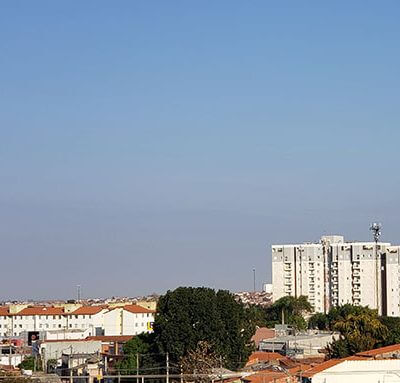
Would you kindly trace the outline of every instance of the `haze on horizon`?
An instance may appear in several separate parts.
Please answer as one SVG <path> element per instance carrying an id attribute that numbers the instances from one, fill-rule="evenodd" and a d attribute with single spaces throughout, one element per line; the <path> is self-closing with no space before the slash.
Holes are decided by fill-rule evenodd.
<path id="1" fill-rule="evenodd" d="M 140 2 L 72 1 L 68 2 L 7 0 L 0 3 L 0 178 L 0 250 L 1 258 L 0 299 L 74 298 L 77 283 L 82 285 L 83 297 L 132 296 L 164 291 L 182 285 L 202 285 L 239 291 L 253 289 L 252 268 L 257 269 L 257 288 L 270 279 L 270 244 L 311 241 L 325 234 L 343 234 L 347 239 L 370 240 L 369 224 L 376 220 L 384 223 L 382 240 L 400 244 L 399 170 L 400 50 L 399 2 L 345 1 L 328 2 L 203 1 L 199 2 L 167 1 Z"/>

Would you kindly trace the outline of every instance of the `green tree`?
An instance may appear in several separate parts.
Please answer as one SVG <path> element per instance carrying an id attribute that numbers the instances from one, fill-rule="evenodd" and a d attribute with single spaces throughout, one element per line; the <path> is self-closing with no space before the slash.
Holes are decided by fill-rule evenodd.
<path id="1" fill-rule="evenodd" d="M 153 367 L 156 363 L 153 357 L 153 352 L 154 343 L 153 334 L 148 334 L 144 333 L 136 336 L 124 344 L 123 349 L 124 359 L 118 362 L 116 366 L 117 369 L 121 375 L 130 375 L 138 373 L 148 373 L 147 369 Z"/>
<path id="2" fill-rule="evenodd" d="M 35 357 L 31 356 L 30 356 L 26 358 L 18 365 L 18 368 L 26 370 L 30 370 L 34 371 L 34 370 L 38 371 L 41 370 L 41 363 L 39 358 L 38 357 L 35 361 Z"/>
<path id="3" fill-rule="evenodd" d="M 328 348 L 328 352 L 331 357 L 340 357 L 352 355 L 359 352 L 372 349 L 378 346 L 388 335 L 388 330 L 386 326 L 381 323 L 375 310 L 362 310 L 356 314 L 349 314 L 343 319 L 336 321 L 333 327 L 334 330 L 339 331 L 341 335 L 340 339 L 333 342 Z"/>
<path id="4" fill-rule="evenodd" d="M 180 287 L 173 291 L 169 291 L 159 299 L 154 327 L 154 334 L 159 352 L 168 352 L 173 363 L 178 365 L 180 360 L 190 352 L 196 349 L 200 341 L 207 341 L 211 346 L 214 353 L 223 359 L 227 368 L 234 369 L 243 366 L 253 349 L 251 338 L 255 331 L 255 324 L 248 312 L 241 303 L 237 302 L 232 294 L 227 291 L 204 288 Z"/>
<path id="5" fill-rule="evenodd" d="M 307 328 L 307 323 L 304 318 L 303 319 L 304 314 L 312 312 L 313 309 L 311 304 L 308 301 L 306 296 L 301 296 L 297 298 L 292 296 L 286 296 L 281 298 L 275 302 L 268 308 L 266 312 L 267 318 L 267 322 L 272 324 L 284 322 L 287 324 L 292 326 L 299 330 L 303 330 Z"/>
<path id="6" fill-rule="evenodd" d="M 316 313 L 310 317 L 308 323 L 308 327 L 309 329 L 328 330 L 329 328 L 329 320 L 327 315 L 322 313 Z"/>
<path id="7" fill-rule="evenodd" d="M 387 335 L 383 340 L 381 346 L 385 346 L 400 343 L 400 318 L 398 317 L 391 317 L 383 316 L 379 318 L 379 319 L 383 325 L 387 327 L 389 331 Z"/>

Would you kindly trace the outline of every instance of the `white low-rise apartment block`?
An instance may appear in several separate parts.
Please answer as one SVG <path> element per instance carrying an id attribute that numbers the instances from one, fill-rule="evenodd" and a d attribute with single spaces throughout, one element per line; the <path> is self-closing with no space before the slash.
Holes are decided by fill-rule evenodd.
<path id="1" fill-rule="evenodd" d="M 389 243 L 377 242 L 344 242 L 344 236 L 322 236 L 320 243 L 312 243 L 277 245 L 272 245 L 272 261 L 273 301 L 288 295 L 297 297 L 303 295 L 307 296 L 315 311 L 327 313 L 331 307 L 348 303 L 356 305 L 368 306 L 373 309 L 377 309 L 380 315 L 400 316 L 400 292 L 399 288 L 400 276 L 400 246 L 393 246 Z"/>
<path id="2" fill-rule="evenodd" d="M 47 332 L 51 338 L 57 332 L 57 337 L 66 338 L 59 332 L 84 331 L 88 336 L 109 335 L 137 335 L 144 332 L 152 332 L 152 325 L 154 321 L 155 311 L 147 309 L 137 305 L 127 305 L 123 307 L 115 307 L 109 308 L 105 306 L 82 306 L 71 312 L 65 312 L 63 307 L 34 306 L 21 308 L 19 311 L 11 310 L 7 307 L 0 307 L 0 337 L 16 337 L 34 332 L 40 333 L 41 339 L 46 339 Z"/>
<path id="3" fill-rule="evenodd" d="M 155 312 L 137 305 L 125 305 L 127 306 L 111 309 L 104 314 L 104 335 L 108 336 L 125 335 L 137 335 L 146 332 L 152 332 Z"/>

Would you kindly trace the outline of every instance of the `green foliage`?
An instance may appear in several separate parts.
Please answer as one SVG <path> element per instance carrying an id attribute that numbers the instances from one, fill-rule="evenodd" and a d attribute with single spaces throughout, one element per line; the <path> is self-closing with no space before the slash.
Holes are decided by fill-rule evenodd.
<path id="1" fill-rule="evenodd" d="M 251 338 L 255 331 L 255 320 L 242 304 L 237 302 L 232 294 L 227 291 L 217 291 L 207 288 L 180 287 L 173 291 L 169 291 L 159 299 L 154 328 L 154 333 L 157 346 L 160 352 L 168 352 L 172 362 L 177 363 L 191 351 L 196 349 L 200 341 L 206 341 L 211 345 L 213 352 L 225 361 L 225 367 L 235 369 L 243 366 L 253 349 Z"/>
<path id="2" fill-rule="evenodd" d="M 328 352 L 331 357 L 340 357 L 352 355 L 359 352 L 372 349 L 383 343 L 388 336 L 388 329 L 380 320 L 376 311 L 361 307 L 357 307 L 356 310 L 350 310 L 351 313 L 341 319 L 336 320 L 331 326 L 335 331 L 339 331 L 341 335 L 340 339 L 333 342 L 328 348 Z"/>
<path id="3" fill-rule="evenodd" d="M 279 299 L 266 309 L 265 314 L 266 317 L 265 322 L 267 326 L 271 327 L 282 322 L 282 319 L 284 319 L 285 324 L 291 325 L 298 330 L 305 330 L 307 327 L 307 323 L 303 317 L 303 314 L 307 313 L 312 312 L 312 306 L 308 301 L 306 296 L 301 296 L 297 298 L 290 296 L 286 296 Z"/>
<path id="4" fill-rule="evenodd" d="M 291 314 L 293 315 L 289 316 L 288 323 L 291 327 L 292 326 L 295 330 L 300 331 L 305 331 L 307 328 L 307 322 L 304 318 L 304 317 L 298 314 Z"/>
<path id="5" fill-rule="evenodd" d="M 388 331 L 388 334 L 382 343 L 382 346 L 396 344 L 400 343 L 400 318 L 398 317 L 390 317 L 384 316 L 379 318 L 379 319 L 383 325 L 387 327 Z"/>
<path id="6" fill-rule="evenodd" d="M 308 323 L 308 327 L 309 329 L 328 330 L 329 328 L 329 321 L 328 316 L 322 313 L 316 313 L 310 317 Z"/>
<path id="7" fill-rule="evenodd" d="M 124 359 L 118 362 L 116 366 L 118 372 L 122 375 L 130 375 L 138 373 L 148 373 L 146 369 L 153 367 L 155 363 L 154 359 L 152 357 L 153 353 L 152 353 L 154 345 L 154 334 L 149 334 L 143 333 L 132 338 L 132 339 L 125 343 L 123 347 Z"/>
<path id="8" fill-rule="evenodd" d="M 356 315 L 365 314 L 373 316 L 376 315 L 376 310 L 371 309 L 366 306 L 355 306 L 350 304 L 346 304 L 340 306 L 334 307 L 330 310 L 327 316 L 329 324 L 329 329 L 333 330 L 333 328 L 336 322 L 342 321 L 346 319 L 348 315 Z"/>
<path id="9" fill-rule="evenodd" d="M 34 371 L 34 370 L 38 371 L 41 370 L 41 365 L 40 360 L 37 359 L 35 363 L 35 358 L 32 356 L 30 356 L 26 358 L 18 365 L 18 368 L 26 370 L 30 370 Z"/>
<path id="10" fill-rule="evenodd" d="M 250 306 L 245 308 L 246 313 L 248 317 L 248 320 L 252 322 L 256 327 L 268 327 L 267 324 L 267 320 L 266 309 L 258 305 L 252 305 Z"/>

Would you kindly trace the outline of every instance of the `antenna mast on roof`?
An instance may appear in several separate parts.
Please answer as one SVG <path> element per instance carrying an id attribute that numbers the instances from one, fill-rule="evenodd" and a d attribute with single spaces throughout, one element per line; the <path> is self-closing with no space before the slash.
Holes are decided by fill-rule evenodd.
<path id="1" fill-rule="evenodd" d="M 373 233 L 373 236 L 375 243 L 378 243 L 381 235 L 381 231 L 382 225 L 379 223 L 374 222 L 374 223 L 371 224 L 370 229 Z"/>

